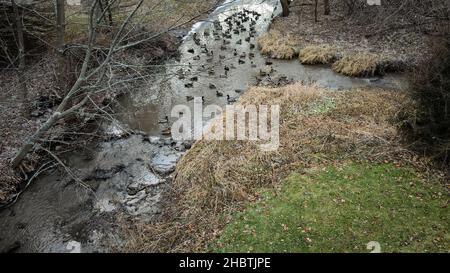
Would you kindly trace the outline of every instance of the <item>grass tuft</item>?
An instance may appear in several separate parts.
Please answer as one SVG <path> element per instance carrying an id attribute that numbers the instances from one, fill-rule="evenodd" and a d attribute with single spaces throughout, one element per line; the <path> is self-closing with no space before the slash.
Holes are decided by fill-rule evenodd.
<path id="1" fill-rule="evenodd" d="M 295 58 L 298 54 L 298 45 L 296 41 L 293 36 L 289 35 L 285 35 L 278 31 L 271 30 L 258 38 L 257 42 L 262 54 L 267 55 L 275 59 L 291 59 Z"/>
<path id="2" fill-rule="evenodd" d="M 374 76 L 382 72 L 381 65 L 383 64 L 383 60 L 378 56 L 374 54 L 366 53 L 356 53 L 347 55 L 333 64 L 332 68 L 335 72 L 343 74 L 347 76 L 359 77 Z"/>
<path id="3" fill-rule="evenodd" d="M 299 54 L 299 59 L 302 64 L 310 65 L 325 64 L 329 64 L 334 62 L 337 58 L 337 54 L 336 50 L 329 46 L 309 46 L 299 51 L 301 52 Z"/>

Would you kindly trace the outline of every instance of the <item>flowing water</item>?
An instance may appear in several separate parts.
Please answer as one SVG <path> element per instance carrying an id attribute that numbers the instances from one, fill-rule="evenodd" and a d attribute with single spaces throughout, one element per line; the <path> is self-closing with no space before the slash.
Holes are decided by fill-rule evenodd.
<path id="1" fill-rule="evenodd" d="M 147 81 L 145 87 L 121 98 L 117 116 L 118 122 L 108 124 L 105 129 L 107 133 L 120 136 L 129 128 L 143 133 L 97 144 L 88 158 L 84 153 L 74 154 L 67 158 L 67 163 L 74 171 L 76 178 L 56 171 L 45 174 L 35 180 L 14 205 L 0 212 L 0 251 L 33 252 L 86 252 L 107 251 L 110 245 L 120 245 L 122 239 L 114 235 L 118 232 L 117 218 L 119 214 L 148 221 L 158 216 L 163 208 L 162 193 L 170 187 L 171 175 L 178 160 L 191 143 L 176 142 L 163 134 L 175 120 L 171 115 L 172 106 L 181 104 L 193 108 L 193 101 L 188 101 L 186 96 L 204 97 L 206 104 L 227 105 L 227 95 L 235 99 L 249 86 L 257 84 L 274 84 L 290 81 L 314 82 L 318 85 L 336 90 L 366 86 L 377 86 L 385 88 L 396 88 L 405 82 L 399 76 L 388 76 L 381 78 L 351 78 L 339 75 L 324 66 L 303 66 L 297 61 L 270 60 L 271 66 L 255 47 L 256 37 L 266 31 L 272 18 L 280 12 L 279 1 L 238 0 L 226 2 L 209 15 L 208 20 L 197 23 L 185 37 L 179 49 L 181 54 L 179 60 L 170 60 Z M 256 36 L 246 40 L 250 35 L 250 21 L 242 23 L 246 31 L 240 29 L 238 34 L 231 31 L 231 38 L 226 38 L 226 46 L 221 33 L 229 29 L 225 19 L 244 10 L 258 12 L 248 16 L 257 20 L 255 27 Z M 216 96 L 216 89 L 224 95 Z"/>

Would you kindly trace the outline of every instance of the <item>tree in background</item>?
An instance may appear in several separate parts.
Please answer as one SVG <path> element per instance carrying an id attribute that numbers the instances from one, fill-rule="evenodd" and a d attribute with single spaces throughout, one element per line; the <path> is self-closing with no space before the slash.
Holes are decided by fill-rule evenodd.
<path id="1" fill-rule="evenodd" d="M 285 17 L 289 16 L 290 11 L 289 8 L 289 0 L 279 0 L 281 1 L 282 11 L 282 16 Z"/>
<path id="2" fill-rule="evenodd" d="M 324 15 L 330 15 L 330 0 L 324 0 Z"/>
<path id="3" fill-rule="evenodd" d="M 28 100 L 27 102 L 28 93 L 26 84 L 24 76 L 25 68 L 25 50 L 23 28 L 23 14 L 19 10 L 15 0 L 11 0 L 11 3 L 15 20 L 14 25 L 14 33 L 15 39 L 17 43 L 19 64 L 18 67 L 19 81 L 21 97 L 22 109 L 22 113 L 26 118 L 28 114 L 28 106 L 27 108 Z"/>

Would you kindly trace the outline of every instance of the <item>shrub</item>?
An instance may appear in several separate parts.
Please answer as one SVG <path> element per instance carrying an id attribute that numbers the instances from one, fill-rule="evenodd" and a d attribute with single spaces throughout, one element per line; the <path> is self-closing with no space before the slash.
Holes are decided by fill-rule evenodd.
<path id="1" fill-rule="evenodd" d="M 412 111 L 404 111 L 406 120 L 405 127 L 409 135 L 416 144 L 414 148 L 418 149 L 422 152 L 426 152 L 446 167 L 450 161 L 450 66 L 450 39 L 448 38 L 437 44 L 434 45 L 432 57 L 418 65 L 411 74 L 411 87 L 412 95 L 415 100 L 415 109 Z"/>

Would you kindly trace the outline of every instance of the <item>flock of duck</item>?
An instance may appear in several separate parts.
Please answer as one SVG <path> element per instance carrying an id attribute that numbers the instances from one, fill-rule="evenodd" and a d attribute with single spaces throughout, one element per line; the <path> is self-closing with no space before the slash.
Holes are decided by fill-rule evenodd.
<path id="1" fill-rule="evenodd" d="M 181 68 L 177 72 L 178 79 L 184 81 L 184 88 L 194 88 L 199 79 L 198 72 L 205 73 L 212 78 L 218 77 L 224 79 L 228 78 L 230 71 L 248 62 L 253 69 L 258 66 L 252 61 L 255 57 L 254 49 L 256 48 L 254 41 L 257 35 L 256 26 L 262 15 L 255 11 L 244 9 L 227 17 L 222 24 L 219 20 L 215 20 L 212 27 L 206 29 L 200 34 L 194 33 L 192 37 L 194 43 L 193 47 L 187 49 L 187 53 L 191 55 L 193 61 L 201 65 L 195 65 L 196 70 L 194 72 L 194 65 L 189 62 L 186 69 Z M 225 97 L 229 104 L 236 102 L 237 98 L 229 95 L 224 96 L 213 82 L 207 83 L 208 89 L 215 93 L 216 97 Z M 212 47 L 208 48 L 207 44 L 202 42 L 200 35 L 207 39 L 211 38 L 220 43 L 220 47 L 215 46 L 219 52 L 213 52 Z M 268 76 L 275 71 L 272 67 L 269 71 L 260 70 L 259 76 L 264 77 Z M 238 52 L 238 48 L 245 43 L 249 44 L 248 45 L 249 52 Z M 221 71 L 216 71 L 218 66 L 214 61 L 224 62 L 227 61 L 227 64 L 223 65 Z M 162 135 L 171 135 L 171 126 L 162 131 Z M 185 97 L 188 102 L 194 100 L 194 96 L 189 95 Z M 167 116 L 158 123 L 170 123 Z M 270 67 L 272 63 L 268 58 L 264 64 Z M 235 89 L 234 92 L 238 94 L 244 91 L 241 89 Z M 234 58 L 238 58 L 235 63 L 230 63 Z M 235 43 L 236 48 L 232 49 L 232 43 Z M 226 55 L 232 56 L 228 61 Z M 262 80 L 257 77 L 258 84 Z M 201 96 L 204 103 L 205 97 Z M 238 37 L 233 39 L 233 35 Z"/>
<path id="2" fill-rule="evenodd" d="M 213 63 L 215 59 L 221 61 L 226 59 L 225 54 L 231 52 L 233 56 L 238 58 L 237 63 L 223 66 L 223 71 L 220 73 L 219 78 L 228 78 L 231 69 L 236 69 L 236 65 L 244 65 L 249 59 L 252 67 L 256 67 L 252 60 L 255 56 L 255 52 L 243 52 L 239 53 L 237 49 L 232 50 L 229 48 L 233 39 L 233 35 L 238 35 L 242 37 L 236 41 L 236 45 L 241 45 L 245 42 L 249 44 L 250 51 L 254 50 L 256 47 L 253 41 L 257 34 L 256 27 L 257 22 L 260 18 L 261 14 L 255 11 L 245 9 L 235 13 L 225 19 L 223 27 L 219 20 L 214 20 L 212 29 L 207 29 L 203 31 L 203 37 L 213 37 L 215 41 L 222 41 L 220 48 L 220 52 L 215 52 L 206 45 L 202 43 L 198 33 L 193 33 L 193 40 L 196 48 L 190 48 L 186 51 L 190 54 L 194 55 L 192 60 L 197 61 L 204 59 L 206 63 L 201 65 L 197 71 L 200 72 L 207 72 L 209 76 L 216 76 L 216 70 L 212 67 L 208 67 L 208 63 Z M 178 72 L 178 78 L 182 80 L 186 79 L 186 72 L 192 72 L 193 67 L 191 63 L 187 63 L 189 67 L 186 71 L 181 68 Z M 195 83 L 199 80 L 198 76 L 194 76 L 189 78 L 187 83 L 183 84 L 187 88 L 193 88 Z M 216 97 L 224 97 L 223 93 L 219 91 L 213 83 L 209 83 L 209 89 L 215 91 Z M 233 103 L 237 99 L 226 94 L 227 103 Z M 187 101 L 193 100 L 194 96 L 186 96 Z M 236 88 L 235 93 L 240 93 L 243 91 Z M 204 95 L 202 98 L 205 101 Z"/>

